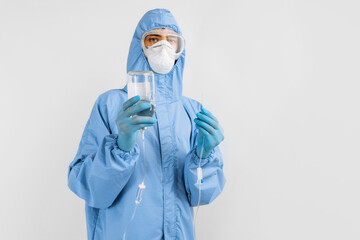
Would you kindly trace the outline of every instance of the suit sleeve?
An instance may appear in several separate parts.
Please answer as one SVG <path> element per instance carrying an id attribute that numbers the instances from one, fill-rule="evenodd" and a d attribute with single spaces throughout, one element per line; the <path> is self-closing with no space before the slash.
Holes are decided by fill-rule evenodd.
<path id="1" fill-rule="evenodd" d="M 203 176 L 203 181 L 200 185 L 201 194 L 200 205 L 205 205 L 211 203 L 222 191 L 224 187 L 226 181 L 223 170 L 223 161 L 219 146 L 216 146 L 207 158 L 201 159 L 201 165 Z M 191 207 L 197 206 L 199 198 L 199 186 L 197 183 L 197 170 L 199 163 L 200 158 L 196 155 L 196 143 L 192 149 L 187 155 L 185 160 L 184 175 L 185 184 L 188 196 L 188 199 Z"/>
<path id="2" fill-rule="evenodd" d="M 117 134 L 111 134 L 107 120 L 106 111 L 105 107 L 101 107 L 99 97 L 95 103 L 82 135 L 76 156 L 70 164 L 68 170 L 68 187 L 79 197 L 85 200 L 88 205 L 95 208 L 106 208 L 112 205 L 113 202 L 127 183 L 134 170 L 135 165 L 139 155 L 139 149 L 137 143 L 130 152 L 125 152 L 120 149 L 117 144 Z"/>

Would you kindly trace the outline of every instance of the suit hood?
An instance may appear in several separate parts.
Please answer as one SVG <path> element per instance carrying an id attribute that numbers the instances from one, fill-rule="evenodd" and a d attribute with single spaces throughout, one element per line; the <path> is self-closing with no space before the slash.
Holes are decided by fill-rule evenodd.
<path id="1" fill-rule="evenodd" d="M 141 39 L 144 33 L 155 28 L 168 28 L 173 30 L 179 34 L 182 35 L 181 31 L 174 17 L 170 11 L 166 9 L 155 9 L 147 12 L 141 19 L 136 28 L 131 42 L 127 62 L 127 72 L 132 71 L 153 71 L 155 76 L 155 96 L 156 104 L 169 103 L 180 100 L 182 96 L 182 82 L 185 59 L 185 49 L 175 63 L 174 66 L 170 72 L 166 74 L 158 74 L 151 69 L 142 50 L 141 43 Z M 127 85 L 123 90 L 127 91 Z"/>

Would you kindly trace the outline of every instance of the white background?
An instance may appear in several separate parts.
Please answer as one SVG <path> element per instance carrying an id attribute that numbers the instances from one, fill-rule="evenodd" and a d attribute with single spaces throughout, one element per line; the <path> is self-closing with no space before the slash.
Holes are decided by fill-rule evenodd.
<path id="1" fill-rule="evenodd" d="M 84 128 L 95 100 L 102 93 L 110 89 L 123 87 L 125 83 L 127 53 L 136 25 L 146 11 L 158 7 L 171 9 L 178 22 L 187 41 L 187 52 L 184 79 L 184 95 L 200 100 L 218 117 L 225 131 L 225 140 L 221 145 L 224 158 L 224 169 L 227 181 L 224 191 L 211 205 L 200 208 L 197 228 L 198 240 L 238 239 L 251 240 L 315 240 L 360 239 L 360 154 L 359 150 L 360 138 L 360 83 L 360 1 L 299 0 L 295 1 L 172 1 L 109 1 L 51 0 L 35 1 L 0 0 L 0 104 L 1 109 L 0 226 L 0 239 L 32 239 L 41 240 L 86 239 L 84 202 L 67 188 L 68 165 L 73 160 Z"/>

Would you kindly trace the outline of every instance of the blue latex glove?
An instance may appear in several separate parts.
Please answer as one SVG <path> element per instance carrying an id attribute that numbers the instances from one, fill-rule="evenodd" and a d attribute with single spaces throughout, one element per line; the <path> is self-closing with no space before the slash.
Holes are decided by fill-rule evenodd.
<path id="1" fill-rule="evenodd" d="M 157 122 L 157 118 L 142 116 L 138 116 L 130 117 L 137 113 L 147 109 L 151 107 L 151 104 L 146 102 L 142 103 L 137 103 L 140 99 L 140 95 L 136 95 L 128 100 L 123 104 L 121 109 L 117 116 L 116 120 L 116 124 L 118 129 L 118 136 L 117 143 L 120 149 L 124 151 L 129 152 L 134 146 L 136 138 L 136 132 L 140 129 L 146 127 L 151 126 Z"/>
<path id="2" fill-rule="evenodd" d="M 197 138 L 197 146 L 196 153 L 199 157 L 201 153 L 201 147 L 204 145 L 203 153 L 201 158 L 205 158 L 209 156 L 211 152 L 219 143 L 223 141 L 224 137 L 223 130 L 215 116 L 206 109 L 201 106 L 201 111 L 195 115 L 198 117 L 194 119 L 196 128 L 200 131 Z"/>

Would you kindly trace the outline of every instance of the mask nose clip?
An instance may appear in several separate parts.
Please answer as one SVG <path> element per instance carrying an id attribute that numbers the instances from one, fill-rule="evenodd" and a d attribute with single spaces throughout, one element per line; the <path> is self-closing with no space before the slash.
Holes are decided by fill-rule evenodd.
<path id="1" fill-rule="evenodd" d="M 166 47 L 175 51 L 175 50 L 171 44 L 165 40 L 161 40 L 163 41 L 160 41 L 151 46 L 145 48 L 147 48 L 147 49 L 151 48 L 155 49 L 156 48 L 162 47 Z"/>

